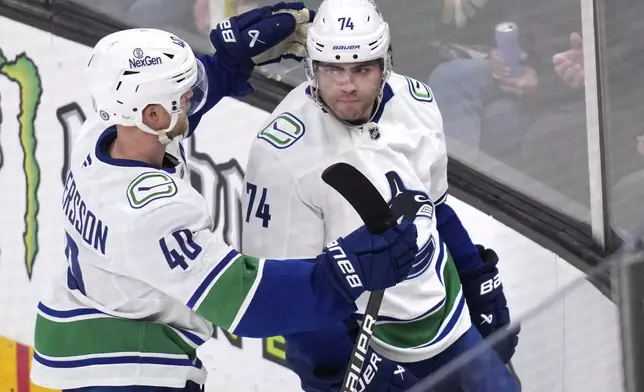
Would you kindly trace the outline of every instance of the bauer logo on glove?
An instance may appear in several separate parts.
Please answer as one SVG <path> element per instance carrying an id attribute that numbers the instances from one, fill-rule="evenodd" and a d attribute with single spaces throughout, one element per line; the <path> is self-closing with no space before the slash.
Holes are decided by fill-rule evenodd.
<path id="1" fill-rule="evenodd" d="M 327 245 L 328 252 L 332 257 L 334 261 L 338 266 L 344 275 L 351 288 L 355 288 L 363 286 L 362 282 L 353 265 L 342 248 L 339 245 L 337 241 L 333 241 Z"/>
<path id="2" fill-rule="evenodd" d="M 483 282 L 480 287 L 480 295 L 485 295 L 490 293 L 494 290 L 500 287 L 501 285 L 500 275 L 498 274 L 497 274 L 492 278 Z"/>
<path id="3" fill-rule="evenodd" d="M 217 24 L 216 28 L 211 31 L 210 38 L 221 59 L 229 66 L 247 68 L 252 68 L 256 65 L 263 65 L 279 61 L 286 58 L 302 60 L 306 54 L 306 44 L 307 26 L 314 18 L 315 12 L 304 7 L 302 2 L 290 3 L 281 2 L 272 6 L 268 6 L 252 10 L 237 16 L 229 18 Z"/>
<path id="4" fill-rule="evenodd" d="M 499 272 L 497 266 L 499 260 L 496 252 L 481 245 L 476 246 L 483 263 L 477 268 L 460 273 L 463 291 L 470 311 L 471 320 L 482 336 L 486 338 L 501 329 L 507 329 L 510 325 L 510 315 Z M 519 328 L 513 329 L 511 333 L 502 341 L 498 343 L 493 347 L 497 352 L 504 363 L 508 362 L 514 354 L 518 341 Z"/>

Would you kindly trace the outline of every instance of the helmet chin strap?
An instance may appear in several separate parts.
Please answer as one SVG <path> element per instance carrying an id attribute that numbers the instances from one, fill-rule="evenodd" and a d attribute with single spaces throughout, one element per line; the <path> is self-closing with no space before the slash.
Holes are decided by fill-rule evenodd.
<path id="1" fill-rule="evenodd" d="M 179 113 L 175 113 L 171 115 L 171 121 L 169 126 L 167 129 L 158 131 L 154 130 L 142 122 L 137 122 L 136 126 L 144 132 L 158 136 L 159 141 L 162 145 L 166 145 L 170 143 L 172 139 L 168 137 L 167 132 L 171 131 L 175 126 L 177 122 L 179 117 Z"/>

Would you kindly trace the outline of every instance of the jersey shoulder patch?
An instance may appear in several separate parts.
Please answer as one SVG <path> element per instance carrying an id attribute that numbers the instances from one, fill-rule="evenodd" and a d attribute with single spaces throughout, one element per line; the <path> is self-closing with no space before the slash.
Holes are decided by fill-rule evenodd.
<path id="1" fill-rule="evenodd" d="M 172 197 L 177 194 L 178 188 L 173 178 L 169 175 L 161 171 L 149 171 L 141 174 L 130 183 L 127 189 L 127 196 L 130 206 L 135 209 L 140 209 L 156 200 L 168 198 Z"/>
<path id="2" fill-rule="evenodd" d="M 288 112 L 284 112 L 275 117 L 263 130 L 258 133 L 257 138 L 264 140 L 276 148 L 281 149 L 285 149 L 291 146 L 301 139 L 305 132 L 305 126 L 303 122 L 294 115 Z"/>
<path id="3" fill-rule="evenodd" d="M 433 94 L 430 88 L 424 83 L 412 78 L 405 76 L 411 96 L 415 99 L 422 102 L 433 102 L 434 98 Z"/>

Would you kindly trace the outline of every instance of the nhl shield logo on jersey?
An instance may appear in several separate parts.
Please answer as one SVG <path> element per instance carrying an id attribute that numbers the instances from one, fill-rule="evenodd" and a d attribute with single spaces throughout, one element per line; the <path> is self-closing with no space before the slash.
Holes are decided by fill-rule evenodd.
<path id="1" fill-rule="evenodd" d="M 177 192 L 177 186 L 171 176 L 159 171 L 153 171 L 144 173 L 140 175 L 129 184 L 127 192 L 127 197 L 132 208 L 139 209 L 158 199 L 168 198 L 174 196 Z"/>
<path id="2" fill-rule="evenodd" d="M 305 127 L 302 121 L 290 113 L 282 113 L 277 117 L 265 128 L 259 133 L 257 137 L 266 141 L 278 149 L 284 149 L 291 146 L 303 136 L 305 132 Z"/>

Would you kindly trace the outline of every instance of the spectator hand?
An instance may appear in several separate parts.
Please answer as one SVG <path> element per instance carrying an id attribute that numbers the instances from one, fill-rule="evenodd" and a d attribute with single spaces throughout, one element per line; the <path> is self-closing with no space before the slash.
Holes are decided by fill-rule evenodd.
<path id="1" fill-rule="evenodd" d="M 193 7 L 193 15 L 196 31 L 203 37 L 208 37 L 210 32 L 210 8 L 208 0 L 195 0 Z"/>
<path id="2" fill-rule="evenodd" d="M 466 26 L 468 19 L 471 19 L 475 16 L 477 8 L 481 8 L 486 4 L 488 0 L 444 0 L 443 17 L 443 24 L 451 24 L 453 20 L 458 29 Z"/>
<path id="3" fill-rule="evenodd" d="M 553 62 L 556 72 L 562 80 L 572 88 L 579 88 L 583 86 L 585 77 L 583 59 L 583 46 L 582 37 L 577 33 L 572 33 L 570 37 L 571 47 L 568 51 L 558 53 L 553 56 Z"/>
<path id="4" fill-rule="evenodd" d="M 525 96 L 535 92 L 538 86 L 538 78 L 535 70 L 530 67 L 525 67 L 525 74 L 521 77 L 503 77 L 499 79 L 499 86 L 502 91 L 516 95 L 519 97 Z"/>
<path id="5" fill-rule="evenodd" d="M 644 135 L 640 135 L 642 136 L 637 136 L 638 145 L 637 149 L 639 154 L 643 156 L 644 156 Z"/>
<path id="6" fill-rule="evenodd" d="M 499 86 L 502 91 L 516 95 L 520 97 L 533 93 L 538 88 L 538 79 L 536 71 L 530 67 L 524 66 L 524 74 L 520 77 L 512 77 L 510 68 L 505 63 L 500 53 L 496 48 L 490 53 L 491 63 L 491 76 L 499 82 Z M 523 51 L 521 55 L 521 60 L 524 61 L 528 59 L 528 55 Z"/>

